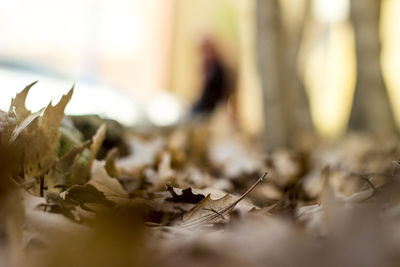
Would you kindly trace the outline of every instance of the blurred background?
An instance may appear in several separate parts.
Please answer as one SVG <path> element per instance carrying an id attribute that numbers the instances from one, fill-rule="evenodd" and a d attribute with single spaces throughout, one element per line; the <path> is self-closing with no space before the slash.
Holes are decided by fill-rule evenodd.
<path id="1" fill-rule="evenodd" d="M 126 125 L 147 125 L 167 126 L 178 123 L 194 113 L 211 113 L 218 102 L 227 102 L 226 111 L 241 131 L 254 136 L 264 133 L 273 145 L 282 145 L 302 131 L 312 131 L 323 137 L 337 137 L 345 133 L 347 129 L 367 131 L 380 135 L 397 132 L 400 121 L 400 28 L 400 0 L 189 0 L 158 1 L 154 0 L 57 0 L 0 0 L 0 109 L 7 110 L 13 96 L 31 82 L 39 80 L 28 97 L 28 108 L 37 110 L 68 91 L 75 84 L 74 96 L 67 109 L 68 114 L 96 113 L 117 120 Z M 220 87 L 229 87 L 229 93 L 217 94 L 206 91 L 218 91 Z M 228 100 L 220 100 L 228 95 Z"/>

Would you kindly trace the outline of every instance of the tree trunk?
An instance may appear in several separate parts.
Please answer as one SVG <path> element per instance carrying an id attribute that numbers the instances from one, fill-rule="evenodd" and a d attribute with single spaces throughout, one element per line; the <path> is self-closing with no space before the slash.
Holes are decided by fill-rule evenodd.
<path id="1" fill-rule="evenodd" d="M 352 109 L 349 122 L 349 130 L 364 130 L 379 136 L 386 136 L 395 133 L 396 129 L 387 93 L 382 76 L 380 65 L 380 55 L 381 49 L 379 31 L 379 23 L 381 0 L 351 0 L 351 19 L 353 24 L 355 37 L 355 44 L 357 59 L 357 80 Z"/>
<path id="2" fill-rule="evenodd" d="M 297 73 L 297 58 L 305 22 L 302 21 L 295 32 L 290 35 L 286 30 L 282 22 L 279 1 L 275 0 L 258 0 L 256 8 L 257 41 L 258 65 L 263 95 L 263 105 L 265 126 L 264 133 L 268 150 L 278 147 L 292 145 L 299 133 L 312 132 L 312 125 L 308 102 L 304 89 L 303 84 Z M 306 20 L 306 13 L 303 19 Z"/>
<path id="3" fill-rule="evenodd" d="M 283 106 L 285 116 L 285 120 L 287 124 L 287 131 L 289 138 L 289 142 L 291 143 L 296 141 L 298 134 L 309 133 L 313 132 L 313 128 L 309 106 L 309 102 L 305 90 L 304 85 L 298 73 L 298 56 L 306 22 L 307 17 L 308 19 L 311 4 L 309 0 L 305 0 L 305 12 L 295 31 L 289 33 L 289 31 L 283 32 L 284 36 L 284 43 L 280 46 L 284 48 L 283 60 L 284 64 L 281 72 L 283 73 L 282 78 L 282 90 L 284 90 L 285 94 Z"/>
<path id="4" fill-rule="evenodd" d="M 257 0 L 256 11 L 257 38 L 256 45 L 258 61 L 257 61 L 259 70 L 263 95 L 263 108 L 265 125 L 264 128 L 264 134 L 268 148 L 273 149 L 280 146 L 285 146 L 287 142 L 286 124 L 284 118 L 282 100 L 283 94 L 280 76 L 281 52 L 281 23 L 279 5 L 278 1 L 274 0 Z"/>

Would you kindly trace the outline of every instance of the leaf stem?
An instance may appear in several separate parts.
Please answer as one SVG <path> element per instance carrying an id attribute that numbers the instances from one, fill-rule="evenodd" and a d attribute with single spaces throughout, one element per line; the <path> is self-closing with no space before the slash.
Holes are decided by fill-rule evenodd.
<path id="1" fill-rule="evenodd" d="M 265 172 L 264 173 L 249 189 L 239 197 L 236 201 L 226 208 L 219 212 L 222 213 L 222 214 L 232 209 L 243 199 L 261 182 L 262 182 L 265 177 L 269 173 Z"/>

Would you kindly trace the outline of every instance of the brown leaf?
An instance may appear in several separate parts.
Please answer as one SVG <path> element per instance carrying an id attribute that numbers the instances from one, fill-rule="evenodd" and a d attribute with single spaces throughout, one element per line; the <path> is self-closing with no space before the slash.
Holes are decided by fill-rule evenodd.
<path id="1" fill-rule="evenodd" d="M 23 165 L 25 178 L 30 177 L 34 177 L 38 178 L 43 176 L 54 164 L 56 159 L 54 151 L 56 150 L 60 134 L 58 129 L 64 116 L 64 109 L 71 98 L 73 90 L 72 88 L 68 94 L 63 96 L 58 104 L 54 106 L 50 104 L 46 109 L 40 122 L 38 117 L 35 121 L 39 121 L 37 125 L 33 122 L 33 130 L 24 132 L 20 134 L 27 133 L 19 137 L 24 139 L 21 143 L 23 151 L 24 159 Z M 42 194 L 42 188 L 41 188 L 35 192 Z"/>
<path id="2" fill-rule="evenodd" d="M 17 94 L 15 98 L 12 99 L 11 104 L 9 110 L 9 117 L 12 117 L 16 119 L 16 123 L 18 124 L 20 123 L 28 117 L 31 113 L 30 111 L 26 109 L 25 104 L 26 98 L 29 91 L 38 81 L 35 81 L 24 88 L 21 92 Z"/>
<path id="3" fill-rule="evenodd" d="M 155 192 L 160 191 L 164 189 L 167 183 L 171 182 L 174 178 L 176 172 L 172 169 L 171 164 L 171 154 L 165 151 L 160 154 L 160 159 L 157 168 L 157 174 L 156 178 L 153 182 L 152 180 L 153 185 L 151 189 L 148 190 Z"/>
<path id="4" fill-rule="evenodd" d="M 104 193 L 100 191 L 94 186 L 90 184 L 83 185 L 75 185 L 71 187 L 66 191 L 61 194 L 62 198 L 65 200 L 81 206 L 87 203 L 92 203 L 101 204 L 108 207 L 112 208 L 116 205 L 114 203 L 106 198 Z"/>
<path id="5" fill-rule="evenodd" d="M 92 139 L 92 143 L 90 147 L 90 155 L 87 163 L 82 166 L 80 162 L 77 159 L 74 163 L 72 171 L 72 176 L 71 180 L 73 184 L 82 184 L 86 182 L 90 174 L 90 171 L 94 160 L 101 146 L 101 145 L 105 138 L 106 132 L 106 124 L 102 124 L 99 128 L 96 133 L 93 137 Z"/>
<path id="6" fill-rule="evenodd" d="M 116 160 L 118 157 L 119 156 L 119 152 L 118 148 L 114 148 L 109 151 L 108 152 L 106 157 L 105 168 L 109 176 L 116 178 L 119 178 L 121 174 L 119 169 L 117 165 L 116 164 Z"/>
<path id="7" fill-rule="evenodd" d="M 95 160 L 94 162 L 89 183 L 95 187 L 100 191 L 103 192 L 106 198 L 116 203 L 124 204 L 130 201 L 129 196 L 117 179 L 113 178 L 109 176 L 101 163 Z"/>
<path id="8" fill-rule="evenodd" d="M 225 219 L 224 214 L 229 212 L 245 197 L 252 191 L 252 189 L 262 181 L 267 174 L 268 173 L 264 173 L 264 175 L 257 180 L 243 195 L 238 198 L 236 198 L 228 194 L 221 198 L 216 200 L 211 200 L 210 194 L 190 210 L 183 216 L 183 222 L 180 226 L 187 227 L 193 227 L 200 226 L 205 224 L 216 223 L 221 221 Z"/>
<path id="9" fill-rule="evenodd" d="M 43 109 L 39 111 L 29 115 L 16 127 L 13 130 L 9 139 L 9 144 L 12 144 L 23 130 L 29 126 L 33 121 L 40 116 L 43 110 Z"/>
<path id="10" fill-rule="evenodd" d="M 162 200 L 157 198 L 151 199 L 146 199 L 142 197 L 137 197 L 131 198 L 128 193 L 124 190 L 122 186 L 118 180 L 109 176 L 106 171 L 103 165 L 99 161 L 95 160 L 91 172 L 91 177 L 88 183 L 92 185 L 97 188 L 100 192 L 104 193 L 105 197 L 109 200 L 113 202 L 118 206 L 123 207 L 134 207 L 138 205 L 144 205 L 152 208 L 150 209 L 159 210 Z"/>
<path id="11" fill-rule="evenodd" d="M 58 143 L 59 135 L 58 129 L 64 116 L 64 110 L 71 98 L 73 92 L 73 88 L 65 95 L 61 99 L 55 106 L 50 105 L 44 110 L 42 118 L 40 117 L 41 111 L 33 114 L 25 108 L 25 100 L 29 90 L 35 83 L 27 87 L 13 99 L 9 111 L 8 119 L 4 129 L 4 137 L 18 155 L 21 167 L 20 171 L 24 173 L 25 179 L 34 177 L 38 178 L 43 176 L 53 165 L 56 159 L 54 153 Z"/>
<path id="12" fill-rule="evenodd" d="M 66 177 L 71 174 L 73 164 L 78 156 L 83 150 L 89 146 L 90 141 L 86 141 L 82 146 L 75 147 L 65 154 L 64 156 L 57 160 L 56 164 L 52 167 L 44 179 L 49 190 L 53 189 L 57 185 L 64 184 L 68 183 Z"/>
<path id="13" fill-rule="evenodd" d="M 167 190 L 171 195 L 173 197 L 166 199 L 173 202 L 180 202 L 196 204 L 203 200 L 205 196 L 201 194 L 194 194 L 191 187 L 184 189 L 175 188 L 169 185 L 167 185 Z"/>

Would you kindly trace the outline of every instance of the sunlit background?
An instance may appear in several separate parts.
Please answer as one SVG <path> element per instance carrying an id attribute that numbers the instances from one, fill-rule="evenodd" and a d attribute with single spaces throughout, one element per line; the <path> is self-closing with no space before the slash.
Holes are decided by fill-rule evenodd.
<path id="1" fill-rule="evenodd" d="M 238 84 L 238 110 L 239 126 L 248 134 L 258 134 L 263 127 L 261 91 L 256 64 L 255 37 L 255 0 L 177 0 L 173 1 L 139 0 L 35 0 L 0 0 L 0 109 L 7 110 L 12 97 L 26 85 L 39 79 L 28 98 L 28 108 L 36 110 L 58 98 L 75 84 L 74 96 L 66 112 L 70 114 L 80 114 L 95 113 L 118 120 L 126 125 L 153 124 L 162 126 L 174 124 L 184 117 L 189 106 L 200 95 L 200 66 L 199 41 L 206 35 L 215 37 L 228 64 L 235 67 Z M 351 106 L 355 83 L 356 67 L 353 29 L 349 21 L 349 0 L 313 0 L 311 15 L 301 47 L 298 69 L 304 80 L 310 101 L 313 121 L 319 133 L 324 136 L 337 136 L 345 130 Z M 397 121 L 400 126 L 400 79 L 397 72 L 400 68 L 400 15 L 400 0 L 384 0 L 381 18 L 383 73 Z M 284 19 L 294 20 L 304 1 L 282 0 L 284 9 Z"/>

